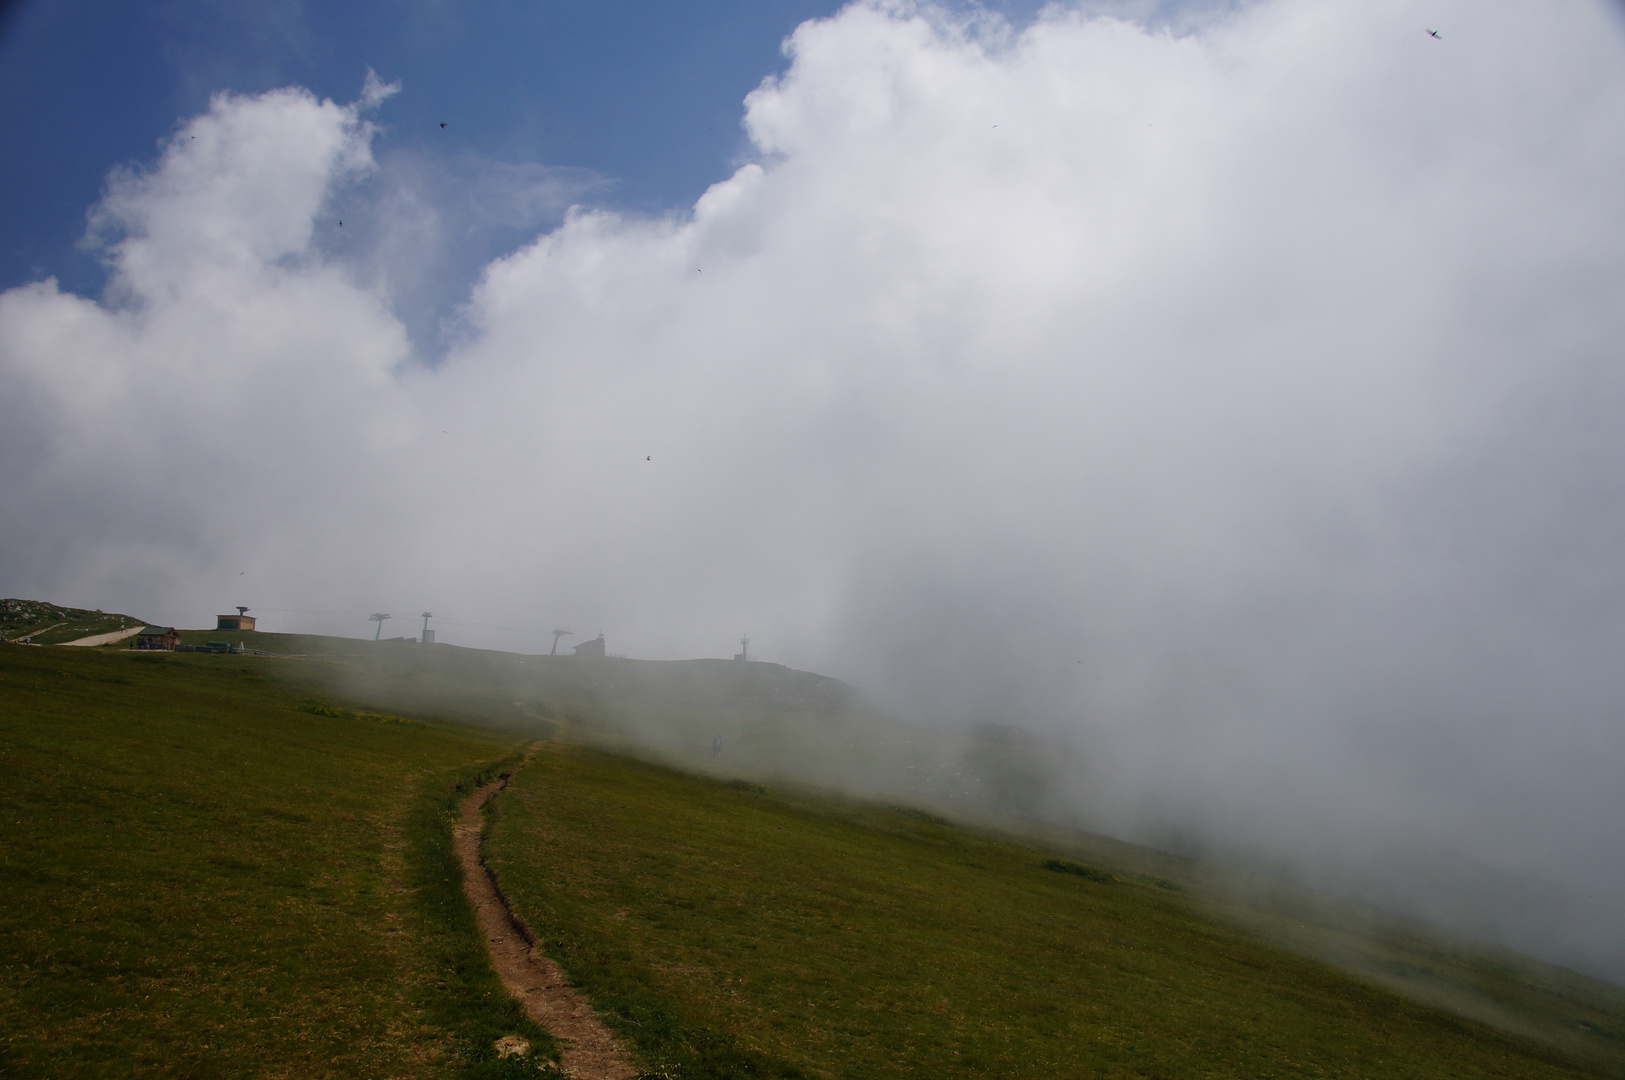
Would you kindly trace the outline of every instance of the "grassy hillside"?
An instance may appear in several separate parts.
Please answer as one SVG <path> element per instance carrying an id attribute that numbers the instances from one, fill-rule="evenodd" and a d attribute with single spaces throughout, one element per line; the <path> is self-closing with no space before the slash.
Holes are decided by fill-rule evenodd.
<path id="1" fill-rule="evenodd" d="M 1227 900 L 1238 885 L 1215 867 L 1198 876 L 1204 909 L 1273 945 L 1347 969 L 1368 982 L 1516 1036 L 1542 1043 L 1610 1077 L 1625 1077 L 1625 989 L 1505 949 L 1455 937 L 1417 921 L 1387 916 L 1332 897 L 1255 881 L 1240 885 L 1241 897 Z"/>
<path id="2" fill-rule="evenodd" d="M 36 644 L 57 644 L 144 624 L 139 620 L 126 615 L 58 606 L 44 602 L 10 598 L 0 600 L 0 641 L 28 636 Z"/>
<path id="3" fill-rule="evenodd" d="M 1156 877 L 1078 862 L 1078 857 L 968 832 L 918 813 L 780 795 L 746 784 L 701 779 L 593 750 L 555 745 L 518 775 L 496 812 L 490 857 L 517 906 L 556 958 L 605 1006 L 625 1034 L 673 1076 L 1196 1077 L 1563 1077 L 1587 1073 L 1543 1047 L 1411 1002 L 1311 960 L 1298 958 L 1209 916 L 1189 894 Z"/>
<path id="4" fill-rule="evenodd" d="M 1534 1039 L 1614 1076 L 1625 1076 L 1625 990 L 1501 949 L 1451 938 L 1432 928 L 1223 867 L 1207 865 L 1041 823 L 1057 809 L 1051 795 L 1070 786 L 1087 765 L 1062 748 L 1002 728 L 953 733 L 903 724 L 867 709 L 854 691 L 840 683 L 772 665 L 716 661 L 657 663 L 629 660 L 579 661 L 397 643 L 333 642 L 345 655 L 325 668 L 326 690 L 409 710 L 430 708 L 477 722 L 547 733 L 562 722 L 573 738 L 703 775 L 901 803 L 1083 853 L 1090 860 L 1177 880 L 1198 896 L 1209 915 L 1293 953 L 1336 965 L 1375 985 L 1519 1037 Z"/>
<path id="5" fill-rule="evenodd" d="M 1625 990 L 1278 887 L 1215 890 L 1210 867 L 1036 822 L 1050 774 L 1069 765 L 1046 747 L 999 731 L 945 736 L 872 715 L 844 684 L 773 665 L 534 657 L 406 642 L 185 631 L 193 644 L 224 637 L 276 656 L 136 655 L 121 649 L 0 649 L 0 1038 L 0 1075 L 90 1072 L 455 1075 L 486 1070 L 493 1036 L 526 1027 L 493 991 L 446 862 L 446 809 L 453 786 L 530 738 L 565 735 L 503 800 L 495 855 L 515 893 L 579 978 L 614 1005 L 632 1038 L 675 1076 L 1043 1073 L 1056 1069 L 1094 1075 L 1571 1075 L 1578 1067 L 1625 1077 Z M 1029 837 L 992 839 L 887 803 L 906 803 Z M 1051 858 L 1085 872 L 1044 871 Z"/>
<path id="6" fill-rule="evenodd" d="M 491 1041 L 508 1031 L 529 1034 L 545 1052 L 550 1044 L 501 992 L 486 964 L 449 847 L 448 804 L 477 774 L 515 749 L 514 737 L 414 722 L 312 702 L 278 679 L 273 662 L 246 657 L 168 656 L 0 645 L 0 1076 L 460 1076 L 493 1072 Z"/>

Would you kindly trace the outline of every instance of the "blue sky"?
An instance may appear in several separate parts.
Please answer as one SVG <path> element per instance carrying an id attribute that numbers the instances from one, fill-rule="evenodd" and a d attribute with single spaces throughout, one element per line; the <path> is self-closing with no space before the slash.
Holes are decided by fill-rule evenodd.
<path id="1" fill-rule="evenodd" d="M 416 146 L 447 154 L 467 150 L 496 160 L 582 167 L 615 179 L 614 201 L 633 207 L 662 208 L 689 202 L 726 171 L 741 142 L 738 123 L 743 95 L 784 64 L 778 45 L 799 21 L 834 10 L 829 0 L 717 0 L 681 4 L 572 0 L 478 0 L 472 3 L 239 4 L 191 0 L 110 4 L 81 0 L 27 0 L 10 11 L 0 52 L 0 139 L 9 148 L 0 165 L 0 196 L 11 209 L 0 224 L 0 285 L 9 286 L 49 273 L 80 289 L 99 279 L 96 261 L 75 247 L 110 166 L 155 159 L 157 143 L 222 89 L 248 94 L 295 83 L 338 101 L 354 100 L 368 66 L 404 87 L 379 120 L 387 129 L 378 152 Z"/>
<path id="2" fill-rule="evenodd" d="M 710 184 L 727 176 L 740 149 L 742 98 L 765 77 L 784 69 L 780 43 L 802 20 L 831 14 L 836 0 L 695 0 L 681 4 L 615 0 L 475 0 L 465 3 L 303 3 L 293 0 L 248 4 L 217 0 L 162 0 L 154 3 L 23 0 L 8 6 L 0 37 L 0 192 L 0 288 L 55 274 L 67 289 L 95 292 L 104 278 L 97 256 L 80 248 L 86 217 L 113 166 L 151 164 L 160 141 L 222 89 L 246 94 L 294 84 L 341 102 L 355 99 L 368 66 L 404 87 L 377 119 L 387 129 L 375 148 L 380 157 L 411 151 L 447 158 L 469 153 L 496 162 L 545 164 L 590 170 L 610 182 L 594 199 L 643 212 L 686 207 Z M 1014 0 L 989 6 L 1017 16 L 1037 5 Z M 517 238 L 489 238 L 500 247 Z"/>

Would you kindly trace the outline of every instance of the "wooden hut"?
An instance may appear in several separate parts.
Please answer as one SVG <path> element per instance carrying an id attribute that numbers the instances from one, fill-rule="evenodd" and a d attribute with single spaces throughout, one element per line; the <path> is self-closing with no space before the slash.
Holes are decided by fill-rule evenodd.
<path id="1" fill-rule="evenodd" d="M 180 635 L 174 628 L 156 627 L 145 627 L 135 636 L 135 648 L 145 650 L 160 650 L 173 651 L 180 643 Z"/>

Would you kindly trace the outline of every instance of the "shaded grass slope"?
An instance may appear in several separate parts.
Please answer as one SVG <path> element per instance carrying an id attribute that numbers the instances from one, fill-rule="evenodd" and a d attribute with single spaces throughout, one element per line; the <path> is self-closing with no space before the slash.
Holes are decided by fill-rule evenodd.
<path id="1" fill-rule="evenodd" d="M 518 775 L 494 811 L 489 856 L 511 898 L 550 952 L 662 1074 L 673 1077 L 1058 1077 L 1555 1077 L 1593 1075 L 1544 1048 L 1407 1000 L 1327 966 L 1280 950 L 1205 913 L 1190 895 L 1166 881 L 955 828 L 924 814 L 778 794 L 755 785 L 700 779 L 594 749 L 555 746 Z"/>
<path id="2" fill-rule="evenodd" d="M 496 1062 L 492 1042 L 504 1033 L 524 1034 L 543 1056 L 555 1048 L 503 992 L 487 963 L 451 847 L 450 810 L 459 795 L 516 748 L 513 737 L 319 705 L 265 674 L 272 662 L 249 657 L 165 656 L 0 645 L 0 1076 L 467 1076 L 536 1073 L 537 1061 Z"/>

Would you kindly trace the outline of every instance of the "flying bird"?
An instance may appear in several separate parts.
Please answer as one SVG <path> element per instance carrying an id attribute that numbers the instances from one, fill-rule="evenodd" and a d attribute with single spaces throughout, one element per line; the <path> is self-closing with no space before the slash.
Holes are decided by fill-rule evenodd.
<path id="1" fill-rule="evenodd" d="M 1442 35 L 1436 30 L 1430 28 L 1426 30 L 1430 36 L 1436 39 L 1442 40 Z"/>
<path id="2" fill-rule="evenodd" d="M 447 126 L 446 122 L 440 122 L 439 125 L 440 128 L 445 129 Z"/>

